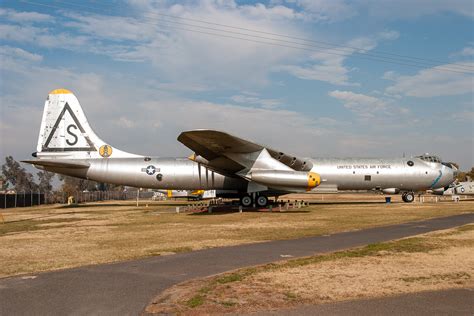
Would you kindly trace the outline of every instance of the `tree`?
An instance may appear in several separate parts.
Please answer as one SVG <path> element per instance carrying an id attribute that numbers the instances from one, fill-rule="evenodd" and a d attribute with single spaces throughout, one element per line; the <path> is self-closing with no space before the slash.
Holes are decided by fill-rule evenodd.
<path id="1" fill-rule="evenodd" d="M 464 171 L 459 171 L 457 175 L 456 179 L 461 182 L 468 181 L 474 181 L 474 167 L 472 167 L 470 171 L 462 172 Z"/>
<path id="2" fill-rule="evenodd" d="M 38 185 L 34 182 L 32 174 L 26 171 L 26 169 L 21 167 L 20 163 L 14 160 L 13 156 L 7 156 L 5 159 L 6 163 L 2 165 L 2 173 L 6 182 L 14 186 L 15 190 L 18 192 L 24 191 L 29 192 L 37 191 Z"/>
<path id="3" fill-rule="evenodd" d="M 51 172 L 45 171 L 41 171 L 37 173 L 38 180 L 39 178 L 38 190 L 43 193 L 47 193 L 48 194 L 52 192 L 52 179 L 54 178 L 55 174 Z"/>
<path id="4" fill-rule="evenodd" d="M 473 181 L 474 179 L 474 167 L 472 167 L 470 171 L 466 173 L 466 176 L 470 178 L 470 181 Z M 467 180 L 469 180 L 468 178 Z"/>
<path id="5" fill-rule="evenodd" d="M 74 192 L 87 190 L 88 191 L 93 191 L 97 190 L 97 182 L 84 179 L 77 178 L 63 175 L 61 175 L 59 179 L 63 181 L 62 187 L 62 191 L 66 192 L 68 196 L 73 194 Z"/>

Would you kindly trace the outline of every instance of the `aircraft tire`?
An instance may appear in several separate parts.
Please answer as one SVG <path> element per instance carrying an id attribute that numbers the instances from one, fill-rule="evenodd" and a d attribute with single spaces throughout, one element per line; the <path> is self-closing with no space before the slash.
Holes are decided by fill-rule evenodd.
<path id="1" fill-rule="evenodd" d="M 266 207 L 268 203 L 268 198 L 266 196 L 262 195 L 261 195 L 257 197 L 256 202 L 257 206 L 260 207 Z"/>
<path id="2" fill-rule="evenodd" d="M 240 204 L 244 207 L 249 207 L 251 206 L 253 202 L 251 197 L 249 195 L 245 195 L 240 198 Z"/>
<path id="3" fill-rule="evenodd" d="M 414 200 L 415 199 L 414 194 L 413 192 L 410 192 L 406 193 L 403 197 L 404 202 L 408 203 L 412 203 Z"/>

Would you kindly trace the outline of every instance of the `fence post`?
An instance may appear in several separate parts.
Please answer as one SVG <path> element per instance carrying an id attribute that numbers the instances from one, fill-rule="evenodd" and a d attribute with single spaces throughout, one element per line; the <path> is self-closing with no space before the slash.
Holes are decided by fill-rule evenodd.
<path id="1" fill-rule="evenodd" d="M 15 193 L 15 205 L 14 205 L 16 209 L 17 205 L 17 193 Z M 5 206 L 6 208 L 6 205 Z"/>

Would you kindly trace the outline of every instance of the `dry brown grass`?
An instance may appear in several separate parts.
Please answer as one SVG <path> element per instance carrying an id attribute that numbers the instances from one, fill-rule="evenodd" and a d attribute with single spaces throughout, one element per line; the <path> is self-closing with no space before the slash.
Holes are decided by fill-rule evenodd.
<path id="1" fill-rule="evenodd" d="M 396 203 L 389 205 L 372 203 L 366 204 L 320 204 L 296 211 L 281 213 L 255 212 L 204 214 L 200 215 L 184 214 L 174 214 L 175 203 L 148 202 L 150 207 L 145 207 L 144 203 L 138 207 L 131 203 L 107 202 L 83 205 L 73 208 L 65 208 L 58 205 L 29 208 L 8 209 L 2 212 L 6 220 L 6 224 L 0 224 L 0 257 L 2 261 L 0 268 L 0 277 L 123 260 L 214 247 L 278 239 L 286 239 L 351 230 L 474 211 L 474 202 L 425 204 L 421 205 Z"/>
<path id="2" fill-rule="evenodd" d="M 474 286 L 474 225 L 468 225 L 460 228 L 422 235 L 393 242 L 377 244 L 357 249 L 256 267 L 239 270 L 214 277 L 183 283 L 169 289 L 157 298 L 146 310 L 151 313 L 169 313 L 200 314 L 257 312 L 263 310 L 283 308 L 299 304 L 317 304 L 352 299 L 380 297 L 421 291 L 468 287 Z"/>

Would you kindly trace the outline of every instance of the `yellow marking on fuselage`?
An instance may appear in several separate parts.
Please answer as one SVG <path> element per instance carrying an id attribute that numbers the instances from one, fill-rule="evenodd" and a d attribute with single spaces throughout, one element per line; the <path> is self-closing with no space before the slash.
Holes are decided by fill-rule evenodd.
<path id="1" fill-rule="evenodd" d="M 172 197 L 172 190 L 167 190 L 167 197 L 170 198 Z"/>

